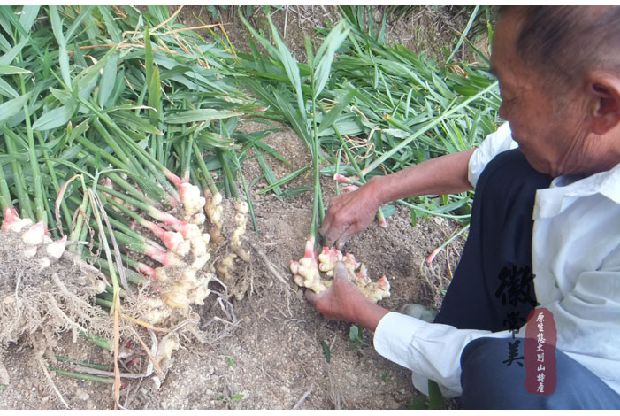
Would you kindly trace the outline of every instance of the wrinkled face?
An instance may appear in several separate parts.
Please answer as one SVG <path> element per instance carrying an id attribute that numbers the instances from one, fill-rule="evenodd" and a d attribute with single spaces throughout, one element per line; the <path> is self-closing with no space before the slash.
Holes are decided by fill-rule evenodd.
<path id="1" fill-rule="evenodd" d="M 491 60 L 493 71 L 499 80 L 502 100 L 499 116 L 509 121 L 513 137 L 533 168 L 540 172 L 556 176 L 566 173 L 575 173 L 579 171 L 581 154 L 584 150 L 586 136 L 583 132 L 583 112 L 580 108 L 580 102 L 568 92 L 564 94 L 554 94 L 539 70 L 525 64 L 518 55 L 516 48 L 516 42 L 521 22 L 519 17 L 508 14 L 498 21 Z"/>

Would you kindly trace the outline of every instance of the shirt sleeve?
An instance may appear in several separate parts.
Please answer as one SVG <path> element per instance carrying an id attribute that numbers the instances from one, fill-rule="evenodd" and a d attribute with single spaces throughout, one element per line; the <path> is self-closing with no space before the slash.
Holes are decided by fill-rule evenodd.
<path id="1" fill-rule="evenodd" d="M 580 273 L 573 288 L 560 299 L 547 301 L 542 306 L 552 312 L 557 330 L 557 347 L 594 373 L 612 388 L 620 393 L 618 371 L 620 320 L 620 284 L 620 245 L 603 260 L 598 270 Z M 373 338 L 374 347 L 381 356 L 411 370 L 414 386 L 427 395 L 427 380 L 433 380 L 439 383 L 444 397 L 457 397 L 462 395 L 461 376 L 461 355 L 467 344 L 480 337 L 507 338 L 512 336 L 510 331 L 493 332 L 473 329 L 460 329 L 447 325 L 423 321 L 401 313 L 389 312 L 380 320 Z M 525 338 L 525 325 L 514 335 L 518 338 Z"/>
<path id="2" fill-rule="evenodd" d="M 501 127 L 493 133 L 487 136 L 477 149 L 473 153 L 470 159 L 469 163 L 468 178 L 473 188 L 475 188 L 480 175 L 486 166 L 495 156 L 504 151 L 513 149 L 517 147 L 517 143 L 512 138 L 509 123 L 505 122 Z"/>
<path id="3" fill-rule="evenodd" d="M 448 325 L 426 322 L 401 313 L 389 312 L 380 321 L 376 329 L 373 340 L 375 350 L 385 358 L 411 370 L 415 377 L 434 380 L 442 386 L 442 394 L 448 397 L 457 397 L 462 395 L 460 361 L 462 352 L 468 343 L 478 338 L 487 337 L 507 338 L 511 336 L 510 331 L 505 331 L 493 333 L 489 331 L 469 329 L 458 329 Z M 419 384 L 414 382 L 419 390 L 426 393 L 426 389 L 423 383 Z"/>

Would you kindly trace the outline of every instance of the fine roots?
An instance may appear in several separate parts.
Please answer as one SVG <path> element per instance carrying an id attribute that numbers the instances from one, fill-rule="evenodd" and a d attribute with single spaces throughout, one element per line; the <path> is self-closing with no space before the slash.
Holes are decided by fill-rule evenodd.
<path id="1" fill-rule="evenodd" d="M 110 318 L 104 310 L 94 305 L 95 295 L 105 287 L 103 277 L 99 272 L 76 257 L 66 253 L 54 263 L 43 268 L 38 258 L 28 258 L 22 254 L 28 248 L 22 241 L 19 234 L 3 231 L 0 235 L 0 309 L 0 348 L 5 348 L 9 343 L 21 341 L 33 345 L 43 343 L 48 348 L 52 348 L 56 345 L 59 333 L 72 330 L 75 338 L 80 332 L 86 332 L 110 339 Z"/>
<path id="2" fill-rule="evenodd" d="M 104 274 L 65 248 L 66 238 L 53 242 L 41 224 L 33 224 L 29 219 L 22 220 L 12 211 L 7 211 L 0 235 L 0 350 L 0 384 L 6 384 L 2 362 L 3 351 L 11 342 L 33 346 L 38 357 L 46 353 L 52 358 L 61 336 L 68 331 L 72 331 L 74 342 L 80 334 L 93 341 L 93 336 L 99 337 L 96 342 L 109 342 L 105 348 L 113 348 L 119 363 L 128 372 L 120 377 L 141 378 L 152 376 L 158 388 L 172 364 L 172 353 L 180 348 L 182 340 L 195 340 L 204 343 L 218 336 L 213 334 L 213 327 L 202 329 L 201 318 L 193 309 L 192 305 L 202 305 L 211 292 L 210 282 L 219 283 L 224 289 L 223 293 L 215 292 L 216 300 L 227 317 L 217 321 L 228 324 L 223 333 L 234 327 L 236 320 L 228 297 L 241 299 L 250 287 L 246 272 L 250 261 L 249 252 L 243 246 L 243 236 L 246 230 L 248 207 L 243 201 L 226 202 L 226 211 L 223 216 L 210 215 L 212 233 L 221 237 L 213 240 L 200 226 L 193 224 L 192 233 L 188 233 L 189 245 L 182 255 L 170 251 L 158 258 L 163 262 L 159 267 L 153 259 L 141 258 L 144 270 L 148 271 L 137 284 L 123 285 L 119 292 L 120 302 L 117 315 L 111 314 L 110 309 L 113 303 L 112 286 Z M 115 373 L 96 373 L 108 377 L 119 375 Z M 223 205 L 220 197 L 217 205 Z M 110 340 L 119 344 L 109 344 Z"/>

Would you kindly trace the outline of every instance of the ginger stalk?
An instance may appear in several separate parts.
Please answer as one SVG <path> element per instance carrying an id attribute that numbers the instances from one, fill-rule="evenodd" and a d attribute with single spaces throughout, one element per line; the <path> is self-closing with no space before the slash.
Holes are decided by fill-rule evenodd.
<path id="1" fill-rule="evenodd" d="M 222 229 L 223 226 L 222 221 L 223 208 L 222 203 L 222 196 L 219 192 L 212 194 L 210 190 L 206 189 L 203 194 L 206 202 L 205 201 L 204 209 L 212 226 L 211 231 L 211 236 L 212 240 L 216 246 L 223 242 Z"/>
<path id="2" fill-rule="evenodd" d="M 231 249 L 236 255 L 246 262 L 250 262 L 250 257 L 248 252 L 242 248 L 242 238 L 246 231 L 248 219 L 248 204 L 244 201 L 238 200 L 235 204 L 236 213 L 235 218 L 235 224 L 236 226 L 231 237 Z"/>

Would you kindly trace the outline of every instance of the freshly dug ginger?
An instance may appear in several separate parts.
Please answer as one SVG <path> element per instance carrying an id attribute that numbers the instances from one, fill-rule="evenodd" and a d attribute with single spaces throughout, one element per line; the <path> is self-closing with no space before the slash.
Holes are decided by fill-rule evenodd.
<path id="1" fill-rule="evenodd" d="M 322 251 L 318 256 L 318 262 L 314 249 L 314 237 L 311 236 L 306 243 L 304 256 L 298 261 L 291 261 L 290 268 L 294 276 L 294 280 L 297 285 L 303 287 L 310 289 L 317 293 L 321 293 L 332 285 L 332 280 L 322 280 L 320 272 L 325 273 L 329 277 L 333 276 L 333 271 L 335 266 L 338 261 L 342 261 L 345 265 L 348 277 L 360 290 L 365 297 L 375 303 L 384 298 L 390 296 L 390 286 L 386 276 L 383 276 L 374 283 L 368 276 L 366 267 L 357 261 L 353 255 L 349 253 L 343 255 L 341 251 L 334 248 L 324 247 Z"/>

